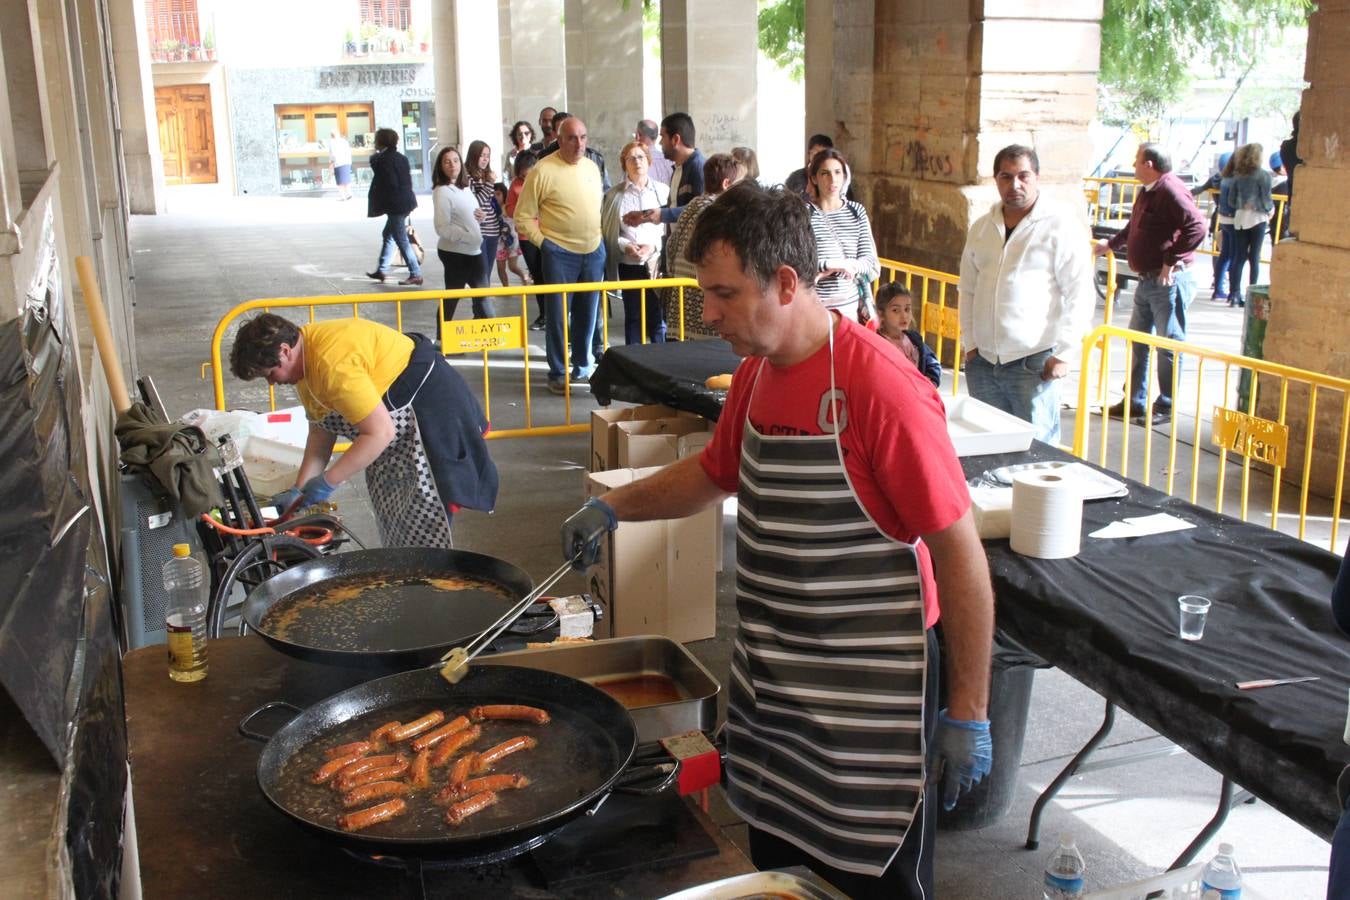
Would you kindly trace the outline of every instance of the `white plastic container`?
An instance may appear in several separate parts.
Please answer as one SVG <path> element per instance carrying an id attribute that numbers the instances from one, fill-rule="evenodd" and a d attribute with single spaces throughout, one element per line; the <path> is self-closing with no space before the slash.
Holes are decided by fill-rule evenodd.
<path id="1" fill-rule="evenodd" d="M 1030 447 L 1035 431 L 1032 424 L 969 396 L 944 397 L 948 433 L 959 457 L 1024 451 Z"/>
<path id="2" fill-rule="evenodd" d="M 269 497 L 294 486 L 304 454 L 303 448 L 264 437 L 255 435 L 241 442 L 240 449 L 244 463 L 244 470 L 255 494 L 261 497 Z"/>

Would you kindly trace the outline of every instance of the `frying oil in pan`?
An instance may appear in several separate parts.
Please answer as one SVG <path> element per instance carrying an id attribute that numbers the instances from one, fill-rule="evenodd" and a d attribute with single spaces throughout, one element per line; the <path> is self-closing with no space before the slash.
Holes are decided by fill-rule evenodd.
<path id="1" fill-rule="evenodd" d="M 261 619 L 261 631 L 277 639 L 298 645 L 361 652 L 376 652 L 434 646 L 481 632 L 499 618 L 512 596 L 499 585 L 482 579 L 411 572 L 396 574 L 365 574 L 333 578 L 299 590 L 274 605 Z"/>
<path id="2" fill-rule="evenodd" d="M 343 812 L 339 793 L 326 785 L 312 785 L 309 776 L 325 762 L 324 750 L 364 738 L 376 728 L 392 720 L 408 722 L 440 708 L 448 721 L 480 703 L 526 703 L 547 709 L 553 720 L 544 725 L 515 721 L 489 721 L 481 723 L 482 736 L 465 750 L 480 752 L 521 734 L 535 737 L 539 746 L 507 756 L 491 770 L 495 773 L 521 773 L 531 780 L 524 789 L 500 792 L 496 805 L 476 814 L 457 827 L 444 822 L 445 808 L 431 799 L 446 785 L 452 763 L 432 771 L 431 788 L 404 796 L 409 810 L 402 816 L 360 831 L 361 836 L 412 839 L 465 838 L 523 824 L 563 809 L 595 790 L 612 774 L 619 761 L 611 741 L 597 727 L 568 708 L 517 697 L 479 695 L 470 703 L 445 704 L 445 696 L 394 705 L 343 724 L 303 747 L 282 765 L 275 799 L 296 816 L 336 830 L 336 817 Z M 407 740 L 382 753 L 403 752 L 411 759 L 413 755 Z"/>

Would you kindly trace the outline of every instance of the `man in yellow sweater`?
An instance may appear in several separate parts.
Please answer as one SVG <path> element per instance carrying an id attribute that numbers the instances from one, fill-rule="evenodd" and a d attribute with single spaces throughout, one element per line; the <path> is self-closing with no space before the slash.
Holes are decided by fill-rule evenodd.
<path id="1" fill-rule="evenodd" d="M 600 207 L 602 180 L 598 167 L 585 156 L 587 137 L 586 124 L 575 116 L 564 120 L 558 132 L 559 151 L 544 158 L 528 174 L 516 207 L 515 220 L 521 235 L 539 248 L 544 279 L 549 284 L 594 283 L 603 279 L 606 253 L 601 234 Z M 597 291 L 572 293 L 568 326 L 571 350 L 571 381 L 587 382 L 597 360 L 591 359 L 591 337 L 595 327 L 599 301 Z M 545 335 L 549 390 L 561 395 L 566 389 L 567 358 L 565 354 L 564 324 L 565 308 L 559 295 L 543 295 L 546 321 Z"/>

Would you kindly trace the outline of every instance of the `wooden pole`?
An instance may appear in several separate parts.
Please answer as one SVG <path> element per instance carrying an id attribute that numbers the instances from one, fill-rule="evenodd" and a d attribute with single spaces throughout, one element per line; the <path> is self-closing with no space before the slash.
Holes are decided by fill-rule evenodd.
<path id="1" fill-rule="evenodd" d="M 124 379 L 109 323 L 91 258 L 86 256 L 76 258 L 77 273 L 94 336 L 115 410 L 120 415 L 130 409 L 131 401 Z"/>

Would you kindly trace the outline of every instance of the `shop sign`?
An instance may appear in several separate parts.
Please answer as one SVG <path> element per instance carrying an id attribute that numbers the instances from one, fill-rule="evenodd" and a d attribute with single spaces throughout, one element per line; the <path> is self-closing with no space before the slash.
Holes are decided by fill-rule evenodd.
<path id="1" fill-rule="evenodd" d="M 323 89 L 362 87 L 397 87 L 416 84 L 421 65 L 369 65 L 367 66 L 347 66 L 318 69 L 318 88 Z"/>
<path id="2" fill-rule="evenodd" d="M 523 348 L 525 330 L 523 317 L 500 317 L 486 319 L 456 320 L 442 323 L 442 351 L 446 356 L 459 353 Z"/>
<path id="3" fill-rule="evenodd" d="M 1238 411 L 1215 406 L 1212 424 L 1212 441 L 1214 445 L 1248 458 L 1277 467 L 1286 466 L 1289 430 L 1287 426 L 1276 422 L 1244 414 Z"/>

